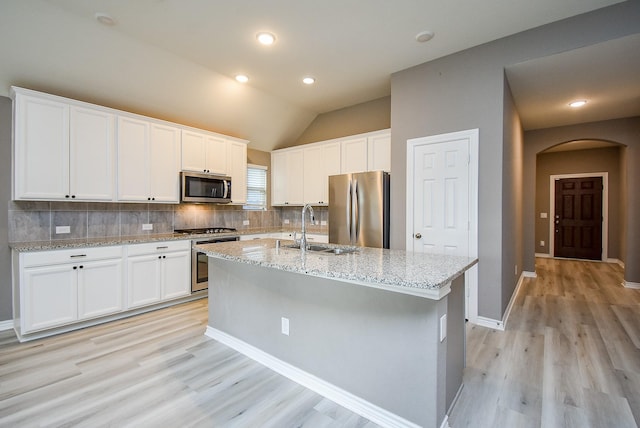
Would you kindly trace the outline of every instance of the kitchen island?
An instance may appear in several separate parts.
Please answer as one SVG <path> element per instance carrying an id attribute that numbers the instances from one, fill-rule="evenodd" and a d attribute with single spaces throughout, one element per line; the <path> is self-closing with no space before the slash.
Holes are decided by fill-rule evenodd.
<path id="1" fill-rule="evenodd" d="M 370 248 L 357 248 L 329 245 L 326 251 L 302 251 L 286 246 L 292 241 L 285 241 L 278 247 L 273 239 L 256 240 L 197 246 L 209 256 L 209 319 L 207 335 L 222 342 L 307 387 L 383 426 L 434 427 L 447 426 L 447 412 L 461 388 L 464 363 L 464 272 L 478 261 L 469 258 Z M 331 248 L 339 248 L 337 255 Z"/>

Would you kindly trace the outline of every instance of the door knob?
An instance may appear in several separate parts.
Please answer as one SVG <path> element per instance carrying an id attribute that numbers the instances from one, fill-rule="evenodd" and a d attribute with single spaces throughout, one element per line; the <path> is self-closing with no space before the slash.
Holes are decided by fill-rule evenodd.
<path id="1" fill-rule="evenodd" d="M 416 239 L 421 239 L 422 236 L 421 233 L 418 233 L 414 235 Z"/>

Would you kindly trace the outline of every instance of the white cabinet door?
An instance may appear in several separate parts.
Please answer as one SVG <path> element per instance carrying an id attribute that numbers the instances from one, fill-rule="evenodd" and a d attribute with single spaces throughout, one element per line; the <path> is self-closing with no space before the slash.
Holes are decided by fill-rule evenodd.
<path id="1" fill-rule="evenodd" d="M 116 259 L 88 262 L 80 264 L 77 270 L 78 278 L 78 319 L 84 319 L 91 318 L 119 312 L 123 310 L 123 259 Z"/>
<path id="2" fill-rule="evenodd" d="M 380 170 L 389 172 L 391 164 L 390 159 L 391 137 L 390 134 L 383 134 L 381 135 L 372 136 L 368 138 L 368 158 L 367 167 L 369 171 L 375 171 Z"/>
<path id="3" fill-rule="evenodd" d="M 223 175 L 229 174 L 229 170 L 234 166 L 228 164 L 228 153 L 229 143 L 223 138 L 208 136 L 206 139 L 206 167 L 208 172 Z M 245 164 L 246 162 L 246 144 L 245 146 Z"/>
<path id="4" fill-rule="evenodd" d="M 48 200 L 65 199 L 69 194 L 69 105 L 55 101 L 18 94 L 16 96 L 14 129 L 15 135 L 15 181 L 14 198 L 19 199 L 36 199 Z"/>
<path id="5" fill-rule="evenodd" d="M 187 130 L 182 130 L 182 140 L 181 144 L 182 162 L 182 170 L 198 172 L 207 172 L 206 159 L 206 136 L 207 135 Z"/>
<path id="6" fill-rule="evenodd" d="M 149 183 L 148 155 L 149 155 L 148 145 L 149 139 L 149 122 L 124 116 L 118 116 L 117 144 L 118 148 L 118 200 L 123 201 L 146 201 L 150 198 Z"/>
<path id="7" fill-rule="evenodd" d="M 155 254 L 149 254 L 137 256 L 129 256 L 127 260 L 127 285 L 128 297 L 127 295 L 128 308 L 133 308 L 147 305 L 159 302 L 161 298 L 160 265 L 161 255 Z"/>
<path id="8" fill-rule="evenodd" d="M 325 191 L 323 183 L 324 167 L 322 160 L 322 148 L 319 144 L 303 149 L 303 169 L 304 179 L 303 177 L 304 195 L 303 200 L 305 203 L 318 204 L 326 203 L 325 195 Z"/>
<path id="9" fill-rule="evenodd" d="M 246 144 L 241 142 L 229 141 L 227 146 L 228 150 L 228 173 L 232 180 L 232 188 L 231 193 L 232 199 L 232 203 L 237 204 L 241 204 L 246 203 L 247 191 L 247 148 Z"/>
<path id="10" fill-rule="evenodd" d="M 343 140 L 341 143 L 341 173 L 348 173 L 363 172 L 367 171 L 367 165 L 368 157 L 367 153 L 368 143 L 366 137 L 352 138 L 354 139 Z"/>
<path id="11" fill-rule="evenodd" d="M 114 115 L 102 111 L 72 106 L 70 110 L 70 179 L 69 192 L 72 199 L 103 201 L 110 201 L 115 199 L 115 175 L 114 171 L 115 137 L 114 133 L 115 127 L 115 120 Z"/>
<path id="12" fill-rule="evenodd" d="M 304 175 L 304 158 L 303 149 L 294 149 L 285 151 L 272 153 L 272 205 L 302 205 L 304 200 L 304 189 L 303 185 Z"/>
<path id="13" fill-rule="evenodd" d="M 161 263 L 162 299 L 165 300 L 179 297 L 189 295 L 191 290 L 191 277 L 190 273 L 191 263 L 191 250 L 167 253 L 162 255 Z"/>
<path id="14" fill-rule="evenodd" d="M 155 202 L 174 203 L 178 203 L 180 196 L 179 178 L 180 166 L 180 129 L 175 127 L 158 124 L 151 124 L 150 132 L 149 151 L 149 196 L 150 200 Z"/>
<path id="15" fill-rule="evenodd" d="M 23 269 L 21 292 L 22 290 L 21 300 L 22 332 L 24 333 L 62 325 L 76 321 L 78 317 L 77 310 L 77 265 L 64 264 L 60 265 L 36 267 Z"/>

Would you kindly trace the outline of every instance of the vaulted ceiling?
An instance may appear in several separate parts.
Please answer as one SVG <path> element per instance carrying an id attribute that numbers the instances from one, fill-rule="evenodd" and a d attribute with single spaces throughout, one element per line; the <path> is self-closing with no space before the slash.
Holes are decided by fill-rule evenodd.
<path id="1" fill-rule="evenodd" d="M 390 74 L 449 54 L 534 27 L 616 3 L 620 0 L 510 0 L 486 0 L 480 5 L 474 0 L 404 0 L 400 1 L 368 0 L 311 2 L 296 0 L 273 2 L 258 0 L 28 0 L 0 2 L 0 94 L 7 95 L 12 84 L 158 117 L 251 140 L 251 147 L 266 150 L 294 141 L 318 114 L 390 95 Z M 553 83 L 539 78 L 569 67 L 566 62 L 585 60 L 578 52 L 575 57 L 513 65 L 506 71 L 526 127 L 540 126 L 545 108 L 534 96 Z M 277 42 L 270 46 L 258 45 L 255 36 L 260 30 L 275 33 Z M 96 12 L 110 15 L 115 23 L 110 27 L 95 20 Z M 428 30 L 436 34 L 429 42 L 417 43 L 416 34 Z M 233 77 L 240 72 L 249 76 L 249 83 L 239 84 Z M 303 85 L 301 79 L 309 74 L 317 80 L 314 85 Z M 638 39 L 634 39 L 616 48 L 637 47 Z M 534 91 L 529 89 L 532 81 L 538 85 Z"/>

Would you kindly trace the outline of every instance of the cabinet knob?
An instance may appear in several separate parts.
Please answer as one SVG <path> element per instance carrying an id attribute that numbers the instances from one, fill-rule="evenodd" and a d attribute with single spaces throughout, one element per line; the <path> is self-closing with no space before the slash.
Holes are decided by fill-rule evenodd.
<path id="1" fill-rule="evenodd" d="M 79 268 L 82 269 L 83 269 L 83 265 L 80 265 Z"/>
<path id="2" fill-rule="evenodd" d="M 414 235 L 416 239 L 421 239 L 422 237 L 421 233 L 418 233 Z"/>
<path id="3" fill-rule="evenodd" d="M 72 195 L 71 198 L 76 198 L 76 196 L 74 195 Z"/>
<path id="4" fill-rule="evenodd" d="M 151 200 L 151 198 L 149 197 L 146 199 Z"/>
<path id="5" fill-rule="evenodd" d="M 162 257 L 163 256 L 158 256 L 158 259 L 161 259 Z"/>
<path id="6" fill-rule="evenodd" d="M 155 197 L 152 197 L 151 200 L 155 200 Z"/>
<path id="7" fill-rule="evenodd" d="M 73 270 L 76 270 L 77 268 L 77 266 L 73 266 Z"/>
<path id="8" fill-rule="evenodd" d="M 65 195 L 65 198 L 69 198 L 71 196 L 69 195 Z"/>
<path id="9" fill-rule="evenodd" d="M 161 257 L 164 259 L 166 259 L 166 256 Z"/>

